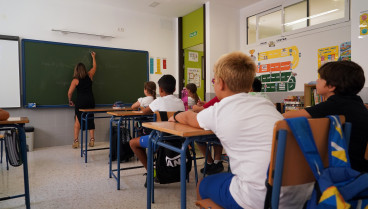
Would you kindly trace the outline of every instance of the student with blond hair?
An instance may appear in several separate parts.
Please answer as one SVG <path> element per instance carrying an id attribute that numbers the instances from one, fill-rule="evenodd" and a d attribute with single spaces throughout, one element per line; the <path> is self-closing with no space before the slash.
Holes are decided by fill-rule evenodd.
<path id="1" fill-rule="evenodd" d="M 215 63 L 214 70 L 215 81 L 214 88 L 216 95 L 220 101 L 212 106 L 197 113 L 191 111 L 175 114 L 175 117 L 171 117 L 169 121 L 174 121 L 191 126 L 213 131 L 219 139 L 229 157 L 230 166 L 232 173 L 221 173 L 208 176 L 203 179 L 198 186 L 199 190 L 200 198 L 210 198 L 219 205 L 225 208 L 263 208 L 266 194 L 265 180 L 270 159 L 274 125 L 276 121 L 283 119 L 282 115 L 276 110 L 273 103 L 262 97 L 257 97 L 247 94 L 251 89 L 256 70 L 256 66 L 253 60 L 242 52 L 233 52 L 223 56 Z M 284 202 L 294 208 L 300 207 L 306 199 L 300 200 L 296 195 L 289 201 Z M 284 208 L 282 200 L 280 208 Z"/>

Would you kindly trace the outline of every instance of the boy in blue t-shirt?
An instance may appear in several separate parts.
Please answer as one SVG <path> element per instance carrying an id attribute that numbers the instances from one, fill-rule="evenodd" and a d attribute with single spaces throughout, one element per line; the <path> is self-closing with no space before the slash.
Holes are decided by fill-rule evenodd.
<path id="1" fill-rule="evenodd" d="M 361 98 L 357 95 L 364 86 L 365 78 L 363 69 L 357 64 L 351 61 L 337 61 L 324 64 L 318 71 L 320 77 L 317 81 L 316 88 L 319 95 L 323 96 L 326 101 L 302 110 L 286 112 L 282 115 L 286 118 L 300 117 L 304 116 L 308 118 L 316 118 L 325 117 L 328 115 L 344 115 L 346 119 L 346 122 L 352 122 L 352 127 L 349 148 L 349 155 L 352 169 L 362 172 L 368 172 L 368 161 L 364 157 L 365 152 L 368 140 L 368 133 L 367 129 L 368 125 L 368 111 Z"/>

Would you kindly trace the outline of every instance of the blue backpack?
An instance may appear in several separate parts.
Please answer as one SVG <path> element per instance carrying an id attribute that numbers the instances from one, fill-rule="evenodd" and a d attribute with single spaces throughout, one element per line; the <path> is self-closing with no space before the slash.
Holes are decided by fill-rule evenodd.
<path id="1" fill-rule="evenodd" d="M 308 200 L 305 206 L 309 209 L 328 209 L 333 208 L 344 209 L 348 208 L 361 209 L 368 209 L 368 174 L 356 171 L 351 168 L 343 132 L 340 121 L 338 116 L 328 116 L 330 119 L 329 142 L 328 146 L 329 160 L 329 168 L 324 168 L 321 158 L 319 154 L 307 119 L 303 117 L 299 118 L 284 119 L 286 120 L 296 139 L 317 181 L 316 183 L 310 200 Z"/>

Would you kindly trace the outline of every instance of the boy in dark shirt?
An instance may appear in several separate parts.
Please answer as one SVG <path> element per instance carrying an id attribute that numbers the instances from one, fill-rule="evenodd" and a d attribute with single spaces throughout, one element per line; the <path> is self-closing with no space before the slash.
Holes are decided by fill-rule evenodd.
<path id="1" fill-rule="evenodd" d="M 361 172 L 368 172 L 368 161 L 364 157 L 365 152 L 368 140 L 368 111 L 361 98 L 357 95 L 364 86 L 365 78 L 363 69 L 357 64 L 351 61 L 338 61 L 324 64 L 318 71 L 320 77 L 317 81 L 316 87 L 317 93 L 327 99 L 326 101 L 305 109 L 303 110 L 286 112 L 282 115 L 286 118 L 300 117 L 304 116 L 308 118 L 317 118 L 324 117 L 328 115 L 344 115 L 346 119 L 346 122 L 352 122 L 352 127 L 349 148 L 349 155 L 352 168 Z"/>

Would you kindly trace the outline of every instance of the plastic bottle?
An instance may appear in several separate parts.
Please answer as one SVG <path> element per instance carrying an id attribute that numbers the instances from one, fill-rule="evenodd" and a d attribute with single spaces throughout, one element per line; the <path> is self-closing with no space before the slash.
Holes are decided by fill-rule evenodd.
<path id="1" fill-rule="evenodd" d="M 188 93 L 186 88 L 183 88 L 182 92 L 180 93 L 182 93 L 182 97 L 181 98 L 184 104 L 185 110 L 186 112 L 188 109 Z"/>

